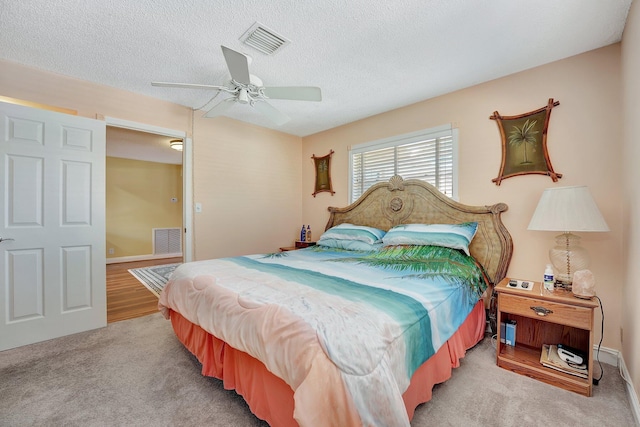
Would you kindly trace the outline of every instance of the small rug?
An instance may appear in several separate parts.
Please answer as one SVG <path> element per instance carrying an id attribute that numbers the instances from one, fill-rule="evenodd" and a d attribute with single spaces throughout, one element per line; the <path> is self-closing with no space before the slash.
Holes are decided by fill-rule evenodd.
<path id="1" fill-rule="evenodd" d="M 161 292 L 174 270 L 181 263 L 177 263 L 173 264 L 159 265 L 144 268 L 130 269 L 128 271 L 155 295 L 159 298 Z"/>

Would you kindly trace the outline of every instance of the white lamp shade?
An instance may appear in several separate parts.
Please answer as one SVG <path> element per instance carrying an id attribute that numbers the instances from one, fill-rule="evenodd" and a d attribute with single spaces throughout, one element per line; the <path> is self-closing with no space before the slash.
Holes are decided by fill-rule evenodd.
<path id="1" fill-rule="evenodd" d="M 571 186 L 565 187 L 548 188 L 544 191 L 541 197 L 528 227 L 528 230 L 570 232 L 605 232 L 610 230 L 586 186 Z"/>

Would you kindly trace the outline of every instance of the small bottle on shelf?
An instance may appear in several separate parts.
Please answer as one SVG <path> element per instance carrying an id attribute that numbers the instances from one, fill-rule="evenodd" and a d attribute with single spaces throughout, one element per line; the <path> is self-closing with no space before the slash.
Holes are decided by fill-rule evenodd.
<path id="1" fill-rule="evenodd" d="M 305 226 L 303 223 L 302 228 L 300 234 L 300 241 L 303 242 L 306 240 L 306 231 Z"/>
<path id="2" fill-rule="evenodd" d="M 543 283 L 543 287 L 545 292 L 553 292 L 554 290 L 554 275 L 553 268 L 551 264 L 547 264 L 544 272 Z"/>
<path id="3" fill-rule="evenodd" d="M 307 242 L 311 242 L 312 240 L 312 233 L 310 227 L 310 225 L 307 225 L 305 236 L 305 241 Z"/>

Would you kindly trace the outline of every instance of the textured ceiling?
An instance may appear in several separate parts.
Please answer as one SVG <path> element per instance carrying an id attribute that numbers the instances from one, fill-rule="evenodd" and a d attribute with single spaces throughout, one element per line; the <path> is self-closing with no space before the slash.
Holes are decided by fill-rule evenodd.
<path id="1" fill-rule="evenodd" d="M 127 90 L 195 108 L 203 106 L 216 93 L 203 90 L 151 87 L 151 81 L 225 85 L 229 78 L 220 45 L 252 55 L 251 73 L 261 78 L 266 86 L 320 86 L 324 98 L 321 103 L 275 100 L 269 102 L 291 117 L 291 121 L 276 129 L 295 135 L 304 136 L 370 116 L 614 43 L 620 41 L 631 0 L 351 0 L 347 2 L 332 0 L 305 1 L 285 0 L 64 0 L 0 0 L 0 58 L 61 74 Z M 271 57 L 239 42 L 239 38 L 257 20 L 292 42 Z M 277 128 L 248 105 L 237 105 L 225 115 L 243 121 L 270 128 Z"/>

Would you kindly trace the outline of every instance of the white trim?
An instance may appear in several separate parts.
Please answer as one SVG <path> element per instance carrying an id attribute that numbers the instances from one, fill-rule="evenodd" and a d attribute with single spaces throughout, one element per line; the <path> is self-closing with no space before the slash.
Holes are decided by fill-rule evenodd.
<path id="1" fill-rule="evenodd" d="M 604 347 L 600 347 L 600 353 L 599 358 L 600 362 L 608 364 L 614 366 L 619 366 L 619 362 L 620 356 L 618 350 L 613 349 Z M 594 345 L 593 350 L 593 359 L 594 363 L 597 363 L 597 345 Z"/>
<path id="2" fill-rule="evenodd" d="M 154 255 L 152 254 L 122 257 L 106 258 L 106 264 L 124 263 L 128 262 L 141 261 L 171 258 L 179 257 L 183 257 L 183 253 L 176 253 L 172 254 L 164 254 Z"/>
<path id="3" fill-rule="evenodd" d="M 419 140 L 436 138 L 450 135 L 453 129 L 451 124 L 447 124 L 413 132 L 394 136 L 382 139 L 362 143 L 351 146 L 351 153 L 358 153 L 364 151 L 369 151 L 375 147 L 375 149 L 384 148 L 388 146 L 394 146 L 401 145 L 405 143 L 413 142 L 413 140 Z"/>
<path id="4" fill-rule="evenodd" d="M 183 228 L 184 232 L 183 239 L 183 250 L 185 263 L 193 260 L 193 197 L 193 159 L 192 138 L 187 137 L 186 132 L 117 118 L 106 116 L 104 119 L 107 126 L 111 126 L 121 128 L 146 132 L 171 137 L 184 139 L 183 156 Z"/>
<path id="5" fill-rule="evenodd" d="M 623 359 L 621 356 L 620 361 L 620 368 L 623 376 L 625 380 L 630 406 L 636 422 L 636 424 L 640 426 L 640 405 L 638 397 L 634 388 L 631 382 L 626 380 L 626 378 L 631 378 Z"/>
<path id="6" fill-rule="evenodd" d="M 631 378 L 621 353 L 617 350 L 604 347 L 600 347 L 600 362 L 618 367 L 625 384 L 627 391 L 627 396 L 630 404 L 631 410 L 637 425 L 640 425 L 640 403 L 636 392 L 629 378 Z M 596 363 L 597 345 L 594 345 L 593 350 L 593 359 Z"/>
<path id="7" fill-rule="evenodd" d="M 458 128 L 451 129 L 451 134 L 453 138 L 452 151 L 452 167 L 454 172 L 452 178 L 452 199 L 459 202 L 459 194 L 458 190 L 459 174 L 458 162 L 459 156 L 459 132 Z"/>
<path id="8" fill-rule="evenodd" d="M 184 262 L 189 262 L 193 261 L 193 201 L 193 155 L 192 138 L 187 137 L 184 139 L 183 154 L 183 197 L 184 201 L 183 208 L 184 239 L 182 248 L 184 255 Z"/>
<path id="9" fill-rule="evenodd" d="M 186 132 L 142 123 L 110 117 L 106 116 L 105 119 L 106 125 L 109 126 L 152 133 L 170 137 L 181 138 L 186 137 Z"/>

